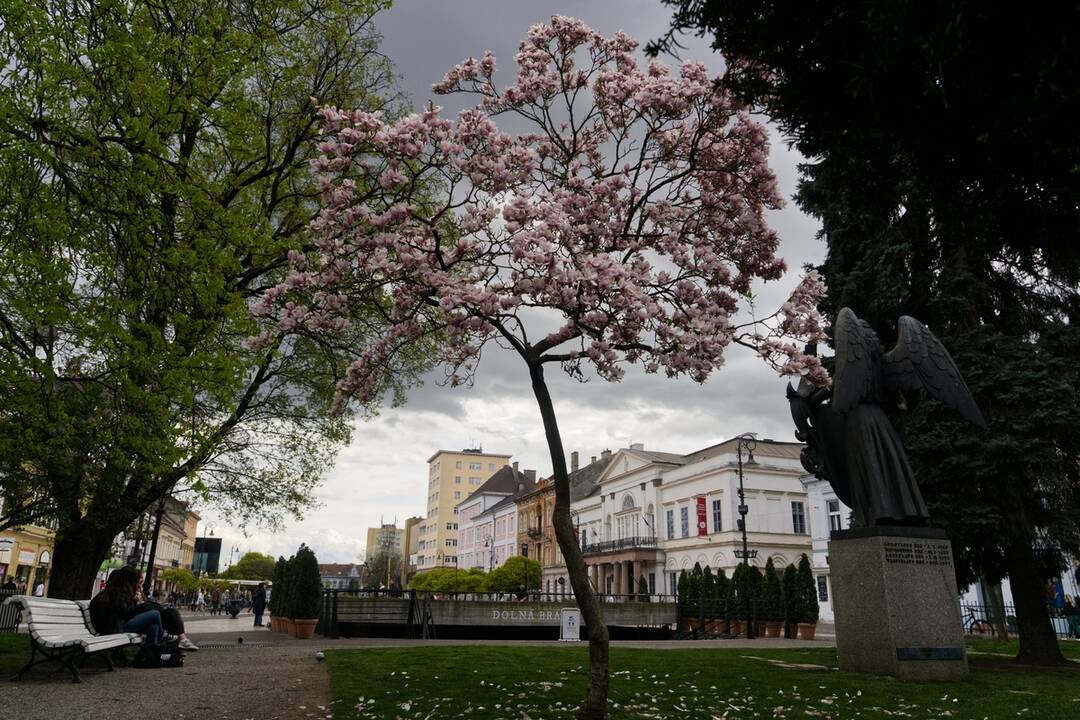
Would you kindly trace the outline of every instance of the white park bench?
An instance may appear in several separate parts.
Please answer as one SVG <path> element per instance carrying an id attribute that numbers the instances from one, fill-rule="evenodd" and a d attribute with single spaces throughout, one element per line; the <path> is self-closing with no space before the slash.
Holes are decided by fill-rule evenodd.
<path id="1" fill-rule="evenodd" d="M 27 625 L 32 649 L 30 661 L 10 680 L 17 681 L 33 666 L 48 662 L 60 664 L 58 671 L 65 668 L 71 672 L 73 683 L 82 682 L 77 663 L 94 653 L 102 652 L 110 671 L 115 668 L 107 650 L 142 643 L 142 636 L 135 633 L 123 633 L 100 635 L 93 630 L 89 616 L 89 603 L 85 601 L 75 601 L 19 595 L 6 599 L 5 605 L 13 604 L 21 607 L 23 618 Z"/>

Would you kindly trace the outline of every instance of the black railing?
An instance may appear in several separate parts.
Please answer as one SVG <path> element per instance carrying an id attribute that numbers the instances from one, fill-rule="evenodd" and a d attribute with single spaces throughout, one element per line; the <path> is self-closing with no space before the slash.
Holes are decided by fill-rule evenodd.
<path id="1" fill-rule="evenodd" d="M 608 552 L 627 549 L 648 548 L 657 548 L 657 537 L 628 537 L 618 539 L 584 544 L 582 547 L 583 554 L 592 554 Z"/>
<path id="2" fill-rule="evenodd" d="M 960 608 L 962 626 L 965 633 L 974 636 L 991 637 L 995 635 L 997 627 L 991 608 L 982 604 L 970 603 L 961 603 Z M 1050 608 L 1051 623 L 1056 636 L 1063 639 L 1080 637 L 1080 616 L 1069 616 L 1064 614 L 1063 609 Z M 1005 631 L 1011 637 L 1018 637 L 1018 632 L 1015 608 L 1010 604 L 1003 605 Z"/>
<path id="3" fill-rule="evenodd" d="M 319 621 L 315 631 L 324 637 L 335 638 L 339 636 L 339 613 L 342 598 L 383 599 L 401 601 L 398 610 L 384 604 L 382 610 L 365 610 L 366 622 L 379 623 L 405 622 L 407 637 L 435 637 L 435 631 L 431 610 L 432 605 L 445 601 L 497 602 L 507 603 L 528 602 L 552 603 L 562 607 L 575 604 L 574 596 L 571 592 L 551 593 L 538 591 L 488 592 L 425 591 L 380 589 L 364 590 L 348 590 L 326 589 L 323 595 Z M 652 594 L 598 594 L 597 599 L 602 603 L 676 603 L 676 597 L 672 595 Z"/>
<path id="4" fill-rule="evenodd" d="M 12 633 L 17 632 L 21 614 L 21 607 L 17 605 L 4 605 L 3 603 L 10 597 L 18 593 L 13 590 L 0 590 L 0 633 Z"/>

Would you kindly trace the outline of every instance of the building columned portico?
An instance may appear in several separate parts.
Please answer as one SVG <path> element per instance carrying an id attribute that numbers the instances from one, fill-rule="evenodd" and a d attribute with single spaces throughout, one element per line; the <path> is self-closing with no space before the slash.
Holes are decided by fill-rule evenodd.
<path id="1" fill-rule="evenodd" d="M 589 574 L 590 583 L 596 592 L 606 595 L 637 595 L 639 578 L 645 577 L 648 586 L 649 578 L 653 578 L 650 594 L 655 593 L 655 579 L 663 570 L 666 561 L 664 550 L 658 550 L 656 537 L 626 537 L 613 540 L 596 542 L 582 547 Z"/>

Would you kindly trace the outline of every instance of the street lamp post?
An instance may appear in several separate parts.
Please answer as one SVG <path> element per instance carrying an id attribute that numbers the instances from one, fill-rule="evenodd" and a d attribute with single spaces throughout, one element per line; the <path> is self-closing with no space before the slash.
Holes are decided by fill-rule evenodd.
<path id="1" fill-rule="evenodd" d="M 741 556 L 744 567 L 744 604 L 747 633 L 748 638 L 754 638 L 754 628 L 750 611 L 750 573 L 749 560 L 752 556 L 748 547 L 748 538 L 746 524 L 746 516 L 748 512 L 748 507 L 745 502 L 743 449 L 745 448 L 748 454 L 747 465 L 756 464 L 753 455 L 753 451 L 756 446 L 756 440 L 751 432 L 737 436 L 737 451 L 739 484 L 738 493 L 739 501 L 738 512 L 740 516 L 739 524 L 741 532 L 742 545 L 741 554 L 737 550 L 736 555 Z M 755 549 L 753 556 L 757 556 Z"/>

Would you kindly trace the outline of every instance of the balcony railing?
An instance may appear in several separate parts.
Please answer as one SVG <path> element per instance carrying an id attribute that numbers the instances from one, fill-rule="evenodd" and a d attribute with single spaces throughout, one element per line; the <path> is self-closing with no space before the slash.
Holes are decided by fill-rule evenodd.
<path id="1" fill-rule="evenodd" d="M 603 541 L 586 544 L 582 546 L 582 550 L 583 554 L 593 554 L 627 549 L 650 548 L 657 548 L 657 537 L 628 537 L 614 540 Z"/>
<path id="2" fill-rule="evenodd" d="M 527 531 L 527 535 L 532 539 L 539 539 L 543 537 L 543 532 L 541 529 L 534 527 L 529 527 Z"/>

